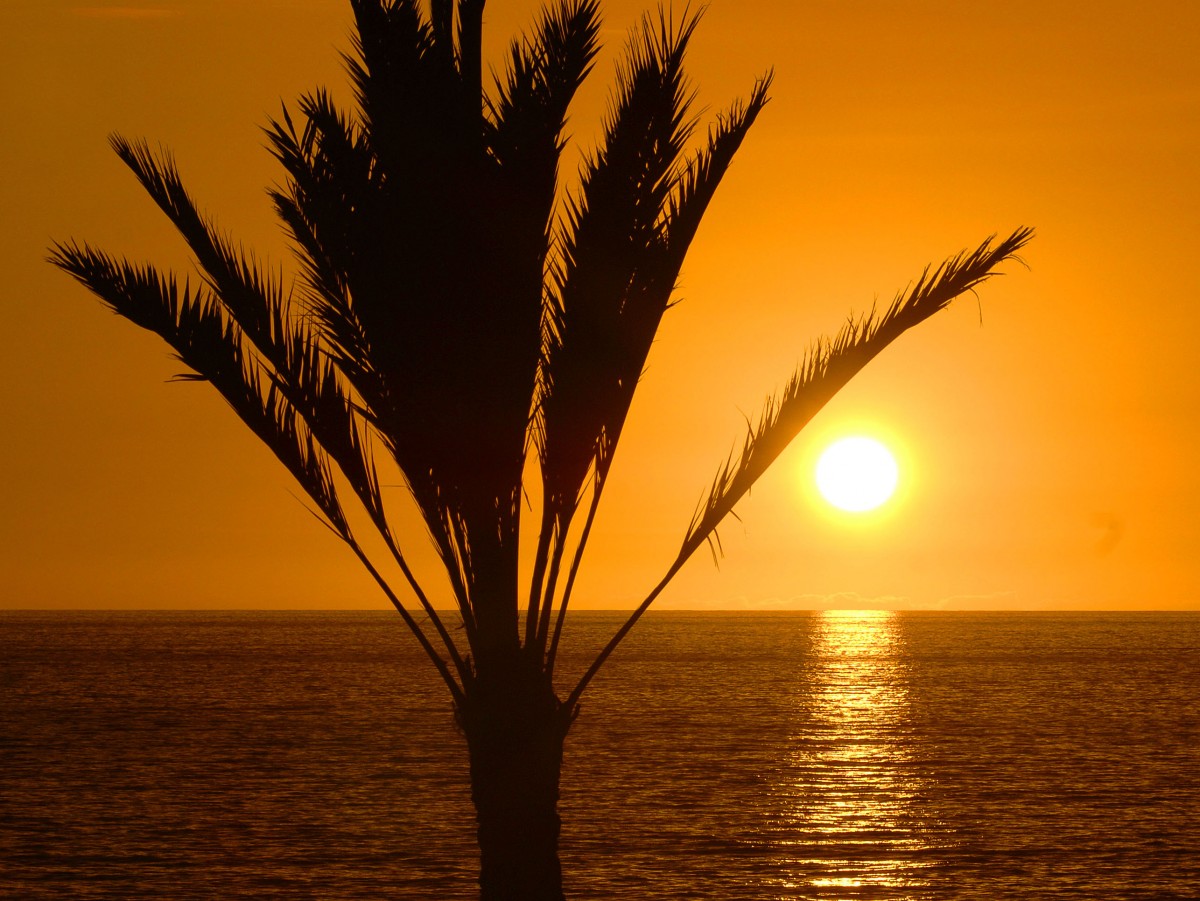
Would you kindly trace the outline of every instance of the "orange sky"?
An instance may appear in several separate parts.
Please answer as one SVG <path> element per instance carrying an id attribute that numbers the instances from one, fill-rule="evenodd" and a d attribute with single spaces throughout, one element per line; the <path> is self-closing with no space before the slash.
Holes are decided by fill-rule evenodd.
<path id="1" fill-rule="evenodd" d="M 774 99 L 750 134 L 696 240 L 634 409 L 576 597 L 580 606 L 619 608 L 637 603 L 672 559 L 695 504 L 764 397 L 787 377 L 811 336 L 836 329 L 847 313 L 890 298 L 927 264 L 1019 224 L 1038 227 L 1027 261 L 898 342 L 820 415 L 722 530 L 725 560 L 695 559 L 659 603 L 662 608 L 823 607 L 1200 608 L 1200 376 L 1196 375 L 1200 220 L 1200 4 L 1182 1 L 957 3 L 952 0 L 712 0 L 694 44 L 690 70 L 710 111 L 747 92 L 756 74 L 775 66 Z M 194 193 L 241 240 L 282 262 L 286 252 L 263 189 L 277 177 L 259 128 L 283 100 L 322 83 L 344 92 L 336 50 L 346 48 L 350 14 L 343 0 L 6 0 L 0 11 L 0 191 L 3 304 L 0 607 L 387 607 L 350 554 L 305 511 L 283 471 L 204 385 L 164 383 L 179 369 L 159 340 L 116 318 L 42 259 L 51 240 L 77 237 L 134 258 L 186 264 L 179 240 L 105 144 L 111 130 L 171 146 Z M 905 496 L 883 516 L 855 526 L 826 514 L 804 484 L 822 441 L 851 427 L 870 427 L 895 445 L 905 466 Z M 574 110 L 570 131 L 587 142 L 595 137 L 616 51 L 644 3 L 606 2 L 607 50 Z M 533 15 L 531 3 L 491 0 L 485 20 L 490 60 Z M 424 539 L 411 517 L 402 518 L 414 552 Z"/>

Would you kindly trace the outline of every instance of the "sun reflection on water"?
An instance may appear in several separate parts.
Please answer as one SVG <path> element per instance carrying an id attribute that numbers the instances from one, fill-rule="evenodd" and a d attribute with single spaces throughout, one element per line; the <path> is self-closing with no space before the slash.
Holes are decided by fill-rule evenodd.
<path id="1" fill-rule="evenodd" d="M 922 781 L 910 753 L 909 709 L 898 616 L 890 611 L 824 611 L 815 621 L 811 655 L 797 699 L 796 726 L 786 784 L 780 786 L 781 874 L 777 887 L 792 897 L 798 889 L 821 899 L 918 898 L 935 851 L 921 811 Z"/>

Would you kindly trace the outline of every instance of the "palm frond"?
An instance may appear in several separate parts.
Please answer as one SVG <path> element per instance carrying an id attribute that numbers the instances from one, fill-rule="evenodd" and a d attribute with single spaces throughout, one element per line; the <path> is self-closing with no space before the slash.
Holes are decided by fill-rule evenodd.
<path id="1" fill-rule="evenodd" d="M 426 134 L 431 104 L 446 97 L 431 76 L 434 42 L 433 31 L 422 15 L 419 0 L 350 0 L 355 20 L 354 53 L 343 56 L 366 125 L 378 153 L 386 157 L 396 172 L 403 171 L 410 162 L 413 138 Z"/>
<path id="2" fill-rule="evenodd" d="M 373 217 L 367 211 L 377 199 L 381 185 L 379 172 L 364 133 L 334 106 L 328 95 L 321 91 L 301 98 L 300 109 L 306 124 L 299 135 L 285 106 L 282 121 L 272 120 L 267 131 L 273 153 L 290 176 L 287 186 L 270 191 L 277 212 L 294 241 L 307 291 L 307 304 L 338 367 L 366 402 L 367 411 L 377 420 L 391 412 L 390 398 L 380 374 L 375 368 L 364 328 L 351 302 L 350 285 L 357 267 L 357 249 L 364 243 L 360 231 Z"/>
<path id="3" fill-rule="evenodd" d="M 463 85 L 463 97 L 468 102 L 477 102 L 482 94 L 482 20 L 484 8 L 484 0 L 458 0 L 459 44 L 459 68 Z"/>
<path id="4" fill-rule="evenodd" d="M 284 396 L 236 323 L 224 314 L 218 301 L 205 290 L 192 290 L 186 282 L 181 285 L 172 277 L 159 274 L 152 266 L 135 266 L 85 246 L 55 244 L 50 260 L 98 296 L 113 311 L 166 340 L 181 361 L 196 374 L 190 377 L 210 382 L 246 425 L 267 445 L 309 495 L 335 532 L 345 538 L 349 527 L 337 496 L 325 451 Z"/>
<path id="5" fill-rule="evenodd" d="M 682 59 L 696 20 L 685 21 L 678 34 L 662 19 L 657 29 L 645 18 L 627 46 L 626 59 L 618 66 L 618 97 L 607 122 L 603 148 L 585 165 L 579 197 L 568 202 L 561 258 L 551 266 L 552 282 L 543 316 L 545 351 L 539 370 L 539 398 L 534 421 L 544 488 L 542 535 L 536 555 L 526 622 L 527 641 L 544 642 L 555 581 L 566 538 L 585 481 L 605 446 L 615 445 L 614 423 L 624 419 L 622 386 L 632 368 L 638 376 L 643 362 L 629 352 L 631 318 L 621 316 L 631 306 L 629 286 L 647 249 L 660 239 L 656 228 L 675 165 L 690 129 Z M 647 349 L 654 329 L 644 336 Z"/>
<path id="6" fill-rule="evenodd" d="M 282 109 L 282 120 L 271 119 L 266 130 L 271 151 L 290 177 L 286 189 L 270 192 L 282 220 L 301 251 L 299 255 L 312 290 L 328 298 L 329 303 L 346 304 L 347 279 L 354 266 L 360 236 L 355 233 L 364 209 L 375 202 L 382 186 L 381 175 L 365 132 L 338 109 L 325 91 L 318 91 L 300 98 L 299 109 L 305 124 L 299 135 L 286 105 Z"/>
<path id="7" fill-rule="evenodd" d="M 49 261 L 69 274 L 99 297 L 111 311 L 162 337 L 191 371 L 179 377 L 206 381 L 213 385 L 247 427 L 272 451 L 317 507 L 326 525 L 355 551 L 383 589 L 457 698 L 462 690 L 423 631 L 366 558 L 354 537 L 334 486 L 328 446 L 353 449 L 353 459 L 368 461 L 362 435 L 351 419 L 342 419 L 345 409 L 339 392 L 331 389 L 332 370 L 305 373 L 326 391 L 313 393 L 316 407 L 308 411 L 296 408 L 276 374 L 215 296 L 159 273 L 154 267 L 119 261 L 86 245 L 56 244 Z M 467 671 L 451 640 L 401 559 L 407 576 L 431 616 L 462 678 Z M 371 496 L 361 498 L 366 506 L 380 496 L 373 466 L 366 465 L 360 474 L 338 462 L 351 483 L 357 475 Z M 392 541 L 380 508 L 367 510 L 388 540 Z M 340 436 L 329 428 L 330 420 L 339 420 L 348 433 Z M 319 366 L 314 356 L 307 356 L 305 366 Z M 324 442 L 310 424 L 320 423 Z"/>
<path id="8" fill-rule="evenodd" d="M 199 212 L 193 199 L 183 185 L 173 158 L 166 151 L 156 157 L 144 141 L 131 141 L 115 134 L 109 141 L 119 157 L 132 171 L 146 191 L 177 228 L 201 266 L 213 291 L 219 295 L 244 332 L 266 353 L 282 339 L 280 327 L 287 304 L 278 280 L 265 276 L 252 257 L 247 257 L 217 233 L 215 227 Z"/>
<path id="9" fill-rule="evenodd" d="M 380 341 L 372 345 L 354 300 L 383 295 L 394 301 L 379 271 L 387 263 L 371 253 L 388 218 L 383 175 L 364 132 L 335 108 L 324 91 L 301 98 L 300 111 L 305 123 L 299 132 L 286 108 L 282 120 L 272 121 L 268 133 L 272 150 L 288 174 L 288 184 L 272 193 L 278 213 L 294 239 L 308 288 L 307 308 L 333 361 L 365 404 L 361 409 L 403 471 L 409 489 L 426 520 L 432 538 L 450 574 L 452 590 L 470 629 L 467 593 L 443 495 L 431 470 L 434 452 L 409 439 L 414 431 L 403 428 L 406 386 L 419 377 L 413 371 L 403 372 L 388 348 L 403 347 L 402 336 L 379 326 L 379 316 L 369 318 L 380 334 Z"/>
<path id="10" fill-rule="evenodd" d="M 505 181 L 523 196 L 531 224 L 538 229 L 537 239 L 544 254 L 546 232 L 554 200 L 558 166 L 568 106 L 589 72 L 598 49 L 599 11 L 597 0 L 561 0 L 557 6 L 545 9 L 532 37 L 512 42 L 508 67 L 495 101 L 487 101 L 489 116 L 485 124 L 489 150 L 500 166 Z"/>
<path id="11" fill-rule="evenodd" d="M 687 16 L 677 30 L 661 18 L 656 25 L 646 19 L 631 42 L 628 60 L 618 77 L 619 99 L 608 123 L 604 149 L 586 165 L 580 196 L 568 205 L 563 254 L 554 267 L 547 316 L 547 336 L 537 423 L 544 485 L 558 535 L 565 537 L 590 473 L 594 479 L 589 522 L 594 515 L 649 351 L 670 301 L 686 251 L 702 215 L 743 138 L 767 100 L 770 75 L 758 81 L 747 104 L 735 104 L 710 132 L 704 149 L 684 163 L 683 146 L 693 126 L 688 110 L 692 98 L 683 71 L 684 53 L 698 19 Z M 537 634 L 544 646 L 550 627 L 549 597 L 542 604 Z M 552 592 L 562 550 L 558 546 L 549 565 L 548 588 Z M 579 557 L 577 552 L 568 573 L 567 585 L 573 584 Z"/>
<path id="12" fill-rule="evenodd" d="M 266 370 L 276 387 L 301 414 L 333 455 L 375 521 L 384 522 L 380 497 L 371 468 L 364 458 L 355 411 L 343 393 L 335 366 L 318 348 L 307 328 L 291 319 L 288 302 L 277 279 L 266 276 L 252 259 L 247 259 L 216 233 L 214 226 L 204 218 L 183 186 L 171 157 L 155 158 L 144 143 L 132 143 L 118 137 L 113 139 L 114 148 L 181 233 L 203 268 L 212 293 L 269 366 Z"/>
<path id="13" fill-rule="evenodd" d="M 454 65 L 456 50 L 454 43 L 454 18 L 455 0 L 429 0 L 431 28 L 434 46 L 442 59 L 444 65 Z"/>
<path id="14" fill-rule="evenodd" d="M 677 180 L 668 202 L 665 227 L 667 248 L 677 272 L 707 208 L 744 138 L 768 100 L 768 93 L 774 74 L 769 72 L 756 81 L 747 102 L 735 101 L 709 131 L 705 147 L 692 157 Z"/>
<path id="15" fill-rule="evenodd" d="M 388 526 L 374 469 L 367 457 L 359 419 L 362 412 L 376 428 L 386 416 L 389 449 L 403 462 L 413 495 L 420 503 L 444 560 L 456 560 L 459 556 L 445 527 L 446 514 L 437 482 L 429 480 L 430 466 L 413 463 L 413 453 L 397 444 L 392 395 L 376 370 L 353 309 L 341 288 L 315 293 L 318 318 L 328 335 L 335 331 L 333 356 L 326 356 L 302 322 L 294 321 L 280 284 L 229 244 L 200 212 L 183 185 L 173 160 L 168 156 L 155 157 L 144 143 L 113 138 L 114 148 L 186 240 L 203 269 L 210 287 L 243 333 L 269 364 L 275 386 L 302 415 L 338 464 L 388 544 L 451 653 L 457 659 L 453 644 L 422 589 L 415 582 Z M 319 96 L 304 105 L 324 134 L 337 142 L 344 123 Z M 301 162 L 290 145 L 295 131 L 276 127 L 277 149 L 300 172 Z M 344 375 L 367 402 L 365 409 L 355 406 L 342 390 L 338 375 Z M 355 166 L 362 163 L 349 141 L 341 140 L 341 148 Z M 451 581 L 461 605 L 467 596 L 460 581 Z M 320 235 L 314 230 L 312 239 L 325 248 Z"/>
<path id="16" fill-rule="evenodd" d="M 831 340 L 820 342 L 811 350 L 778 396 L 769 400 L 757 423 L 749 427 L 741 452 L 724 464 L 688 527 L 682 547 L 663 577 L 596 657 L 568 697 L 567 706 L 573 706 L 606 660 L 692 555 L 715 535 L 717 527 L 741 498 L 802 429 L 849 380 L 899 336 L 949 305 L 952 300 L 997 274 L 996 267 L 1017 258 L 1018 251 L 1033 237 L 1033 229 L 1021 228 L 996 244 L 992 236 L 973 251 L 960 253 L 935 268 L 927 267 L 913 285 L 899 293 L 887 309 L 852 320 Z"/>
<path id="17" fill-rule="evenodd" d="M 642 298 L 636 278 L 648 248 L 661 240 L 659 226 L 675 166 L 691 126 L 687 113 L 690 99 L 682 67 L 685 49 L 697 22 L 693 16 L 676 29 L 661 20 L 656 28 L 647 18 L 630 39 L 626 61 L 618 68 L 618 98 L 607 122 L 603 148 L 586 164 L 580 194 L 568 204 L 562 258 L 553 266 L 539 409 L 539 447 L 547 496 L 564 511 L 573 509 L 601 445 L 612 446 L 627 392 L 620 391 L 636 383 L 644 363 L 641 348 L 648 348 L 657 327 L 630 315 Z"/>
<path id="18" fill-rule="evenodd" d="M 743 139 L 767 100 L 771 78 L 769 74 L 755 83 L 748 103 L 736 102 L 710 131 L 706 146 L 692 158 L 678 176 L 665 204 L 660 239 L 647 246 L 629 284 L 626 302 L 621 312 L 626 338 L 627 367 L 614 394 L 614 416 L 597 447 L 596 472 L 601 484 L 607 476 L 621 431 L 655 334 L 667 309 L 686 254 L 703 215 Z"/>
<path id="19" fill-rule="evenodd" d="M 706 500 L 698 507 L 684 539 L 681 556 L 690 556 L 807 423 L 870 361 L 902 334 L 947 306 L 952 300 L 996 274 L 996 267 L 1012 259 L 1032 237 L 1032 229 L 1021 228 L 997 243 L 990 237 L 973 251 L 958 254 L 934 268 L 927 267 L 913 285 L 899 294 L 882 314 L 874 310 L 860 318 L 850 320 L 833 339 L 821 342 L 811 349 L 778 396 L 769 399 L 755 426 L 749 428 L 740 453 L 726 462 L 717 475 Z"/>
<path id="20" fill-rule="evenodd" d="M 364 347 L 346 348 L 332 356 L 325 355 L 305 324 L 291 315 L 289 301 L 276 278 L 264 274 L 255 261 L 245 257 L 203 216 L 184 187 L 173 160 L 166 154 L 156 158 L 143 142 L 130 142 L 115 136 L 113 147 L 183 236 L 200 264 L 215 296 L 267 364 L 272 386 L 292 405 L 335 460 L 396 557 L 426 611 L 435 622 L 453 658 L 458 653 L 420 586 L 415 582 L 388 527 L 379 487 L 364 439 L 361 414 L 368 409 L 372 425 L 377 425 L 379 416 L 388 411 L 386 389 L 374 371 Z M 319 322 L 336 322 L 341 309 L 348 323 L 342 333 L 349 334 L 356 323 L 349 305 L 338 306 L 328 292 L 316 294 Z M 331 109 L 317 97 L 304 108 L 323 117 L 326 135 L 338 130 Z M 369 403 L 365 409 L 352 403 L 341 387 L 342 374 Z M 346 370 L 339 369 L 337 362 L 346 362 Z"/>

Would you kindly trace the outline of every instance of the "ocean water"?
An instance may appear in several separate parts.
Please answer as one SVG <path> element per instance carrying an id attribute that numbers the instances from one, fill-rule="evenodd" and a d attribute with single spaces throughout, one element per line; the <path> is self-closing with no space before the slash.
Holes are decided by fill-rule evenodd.
<path id="1" fill-rule="evenodd" d="M 561 853 L 569 899 L 1143 899 L 1200 898 L 1200 614 L 1017 614 L 870 613 L 649 614 L 591 688 L 568 744 L 563 777 Z M 0 613 L 0 897 L 27 899 L 472 899 L 476 856 L 463 741 L 455 729 L 446 692 L 395 615 L 362 613 Z M 576 672 L 621 620 L 610 614 L 579 614 L 569 625 L 563 670 Z"/>

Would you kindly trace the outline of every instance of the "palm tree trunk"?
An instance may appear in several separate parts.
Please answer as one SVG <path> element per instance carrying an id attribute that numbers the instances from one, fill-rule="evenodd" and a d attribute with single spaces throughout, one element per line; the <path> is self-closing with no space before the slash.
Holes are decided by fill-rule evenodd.
<path id="1" fill-rule="evenodd" d="M 481 854 L 480 901 L 563 901 L 562 878 L 558 854 L 560 820 L 557 810 L 563 744 L 571 719 L 554 692 L 549 679 L 535 665 L 529 666 L 523 653 L 518 652 L 501 661 L 481 662 L 458 713 L 469 748 L 472 796 L 477 812 L 479 845 Z"/>

